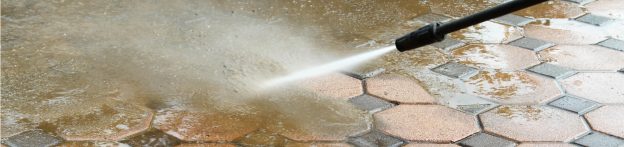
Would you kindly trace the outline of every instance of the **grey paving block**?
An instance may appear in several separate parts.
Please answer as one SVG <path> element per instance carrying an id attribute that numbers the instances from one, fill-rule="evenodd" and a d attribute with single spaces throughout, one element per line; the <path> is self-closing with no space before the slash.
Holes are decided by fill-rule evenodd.
<path id="1" fill-rule="evenodd" d="M 598 26 L 601 26 L 607 23 L 612 21 L 614 19 L 608 17 L 600 16 L 589 13 L 575 19 L 575 20 L 586 23 Z"/>
<path id="2" fill-rule="evenodd" d="M 540 51 L 547 48 L 556 45 L 553 43 L 548 42 L 541 40 L 536 39 L 532 38 L 524 37 L 513 41 L 509 43 L 511 45 L 520 47 L 532 50 L 533 51 Z"/>
<path id="3" fill-rule="evenodd" d="M 490 108 L 495 104 L 471 104 L 469 105 L 458 105 L 457 108 L 458 109 L 462 111 L 467 112 L 473 114 L 477 114 L 486 110 Z"/>
<path id="4" fill-rule="evenodd" d="M 352 69 L 349 69 L 343 72 L 346 74 L 355 78 L 360 79 L 364 79 L 372 77 L 382 73 L 385 71 L 385 68 L 380 67 L 375 65 L 366 65 Z"/>
<path id="5" fill-rule="evenodd" d="M 447 38 L 440 42 L 434 43 L 433 42 L 432 46 L 442 49 L 446 51 L 450 51 L 452 50 L 460 47 L 466 45 L 465 43 L 458 40 L 457 40 L 450 38 L 447 37 Z"/>
<path id="6" fill-rule="evenodd" d="M 355 137 L 349 137 L 348 141 L 347 142 L 359 147 L 377 147 L 375 146 L 384 147 L 398 147 L 406 143 L 400 139 L 385 134 L 377 131 L 370 131 L 372 132 Z"/>
<path id="7" fill-rule="evenodd" d="M 587 135 L 580 138 L 574 141 L 574 143 L 585 146 L 594 147 L 620 147 L 624 146 L 624 140 L 623 140 L 619 138 L 607 135 L 602 133 L 596 132 L 592 132 Z"/>
<path id="8" fill-rule="evenodd" d="M 573 2 L 579 4 L 580 5 L 584 5 L 588 3 L 595 1 L 593 0 L 565 0 L 568 1 Z"/>
<path id="9" fill-rule="evenodd" d="M 157 129 L 150 129 L 150 130 L 126 139 L 119 142 L 124 143 L 133 146 L 163 146 L 161 147 L 168 146 L 175 146 L 181 143 L 181 141 L 180 140 Z"/>
<path id="10" fill-rule="evenodd" d="M 623 40 L 613 39 L 615 38 L 610 38 L 597 44 L 598 45 L 608 48 L 615 49 L 615 50 L 624 51 L 624 42 Z"/>
<path id="11" fill-rule="evenodd" d="M 570 111 L 575 112 L 580 115 L 584 114 L 594 109 L 599 107 L 600 105 L 599 103 L 589 100 L 572 96 L 565 96 L 549 103 L 549 105 L 566 110 Z"/>
<path id="12" fill-rule="evenodd" d="M 471 95 L 467 94 L 459 94 L 454 96 L 449 99 L 445 99 L 442 103 L 451 108 L 453 108 L 461 111 L 467 113 L 471 114 L 476 115 L 483 112 L 498 106 L 498 104 L 485 100 L 476 96 Z"/>
<path id="13" fill-rule="evenodd" d="M 523 26 L 533 21 L 533 19 L 520 16 L 512 14 L 507 14 L 509 15 L 506 15 L 493 19 L 493 21 L 509 25 L 516 26 Z"/>
<path id="14" fill-rule="evenodd" d="M 471 67 L 461 64 L 454 62 L 449 62 L 447 63 L 446 63 L 437 67 L 433 68 L 432 71 L 454 78 L 467 78 L 472 75 L 478 71 L 476 68 Z"/>
<path id="15" fill-rule="evenodd" d="M 440 14 L 431 13 L 427 13 L 416 17 L 415 20 L 421 22 L 425 24 L 427 24 L 435 22 L 445 22 L 451 20 L 451 18 Z"/>
<path id="16" fill-rule="evenodd" d="M 574 69 L 562 66 L 552 64 L 548 63 L 543 63 L 538 65 L 537 65 L 530 68 L 528 70 L 536 73 L 551 77 L 557 79 L 561 79 L 577 73 Z"/>
<path id="17" fill-rule="evenodd" d="M 367 94 L 365 94 L 349 99 L 348 101 L 360 109 L 365 110 L 371 113 L 377 112 L 394 106 L 394 104 Z"/>
<path id="18" fill-rule="evenodd" d="M 61 143 L 62 140 L 54 136 L 48 134 L 40 130 L 33 130 L 29 131 L 23 132 L 19 134 L 8 138 L 4 143 L 9 146 L 12 147 L 48 147 L 56 145 Z"/>
<path id="19" fill-rule="evenodd" d="M 516 143 L 512 141 L 511 141 L 498 137 L 485 133 L 477 133 L 477 134 L 470 136 L 466 139 L 463 140 L 458 143 L 463 146 L 478 147 L 512 147 L 516 145 Z"/>

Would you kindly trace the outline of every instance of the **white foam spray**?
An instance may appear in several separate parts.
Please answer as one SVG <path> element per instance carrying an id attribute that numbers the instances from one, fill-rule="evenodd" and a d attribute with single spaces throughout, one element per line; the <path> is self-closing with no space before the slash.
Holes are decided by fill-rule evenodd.
<path id="1" fill-rule="evenodd" d="M 391 51 L 395 50 L 397 48 L 394 46 L 386 47 L 368 52 L 360 54 L 343 59 L 318 66 L 298 71 L 294 72 L 282 77 L 272 79 L 264 83 L 264 87 L 266 88 L 275 86 L 304 79 L 321 75 L 326 74 L 337 71 L 341 69 L 352 67 L 361 63 L 368 60 L 373 59 Z"/>

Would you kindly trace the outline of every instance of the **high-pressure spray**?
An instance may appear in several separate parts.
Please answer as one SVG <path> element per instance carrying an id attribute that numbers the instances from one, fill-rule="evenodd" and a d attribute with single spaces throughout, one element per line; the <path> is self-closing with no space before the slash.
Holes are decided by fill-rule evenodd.
<path id="1" fill-rule="evenodd" d="M 445 23 L 436 22 L 420 28 L 419 29 L 404 36 L 395 40 L 395 44 L 397 49 L 401 52 L 417 48 L 437 42 L 442 41 L 445 37 L 446 34 L 495 18 L 538 4 L 549 0 L 513 0 L 502 4 L 485 10 L 472 15 L 467 16 L 456 20 Z"/>

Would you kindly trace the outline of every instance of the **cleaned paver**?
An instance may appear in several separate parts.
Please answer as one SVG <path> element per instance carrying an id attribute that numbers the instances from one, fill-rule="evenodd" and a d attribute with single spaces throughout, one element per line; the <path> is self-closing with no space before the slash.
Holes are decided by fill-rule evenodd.
<path id="1" fill-rule="evenodd" d="M 177 145 L 181 143 L 181 141 L 175 137 L 156 129 L 151 129 L 149 130 L 141 133 L 121 141 L 119 142 L 133 146 L 173 146 Z"/>
<path id="2" fill-rule="evenodd" d="M 481 71 L 480 73 L 472 77 L 466 81 L 466 87 L 469 92 L 477 96 L 498 102 L 502 104 L 535 104 L 553 99 L 563 94 L 554 80 L 550 78 L 532 74 L 522 71 L 511 72 L 491 71 Z"/>
<path id="3" fill-rule="evenodd" d="M 495 44 L 506 43 L 523 37 L 522 34 L 522 30 L 518 27 L 511 26 L 493 22 L 491 21 L 486 21 L 481 23 L 480 23 L 461 30 L 450 33 L 450 38 L 458 39 L 469 44 L 476 44 L 480 43 L 487 44 Z"/>
<path id="4" fill-rule="evenodd" d="M 624 105 L 607 105 L 585 114 L 585 117 L 589 123 L 591 127 L 595 130 L 619 137 L 624 139 Z"/>
<path id="5" fill-rule="evenodd" d="M 512 147 L 516 145 L 516 143 L 512 141 L 499 137 L 495 136 L 485 133 L 477 133 L 459 142 L 459 144 L 466 146 L 481 147 Z"/>
<path id="6" fill-rule="evenodd" d="M 505 24 L 516 26 L 522 26 L 527 24 L 534 20 L 529 18 L 528 18 L 512 14 L 508 14 L 494 19 L 493 21 L 494 21 Z"/>
<path id="7" fill-rule="evenodd" d="M 566 110 L 574 112 L 580 115 L 584 114 L 594 109 L 599 107 L 600 105 L 599 103 L 589 100 L 573 96 L 565 96 L 549 103 L 549 105 L 560 108 Z"/>
<path id="8" fill-rule="evenodd" d="M 543 106 L 529 106 L 515 105 L 513 106 L 501 106 L 479 115 L 480 117 L 485 131 L 491 132 L 497 134 L 520 141 L 557 141 L 561 142 L 568 141 L 589 131 L 589 129 L 585 126 L 581 117 L 576 114 L 554 108 Z"/>
<path id="9" fill-rule="evenodd" d="M 574 141 L 574 143 L 579 144 L 584 146 L 597 147 L 620 147 L 624 144 L 624 140 L 622 139 L 607 135 L 597 132 L 592 132 L 587 135 L 580 138 Z"/>
<path id="10" fill-rule="evenodd" d="M 467 78 L 469 77 L 478 71 L 476 68 L 470 67 L 459 63 L 453 62 L 448 62 L 448 63 L 441 65 L 432 69 L 432 71 L 448 76 L 452 78 Z"/>
<path id="11" fill-rule="evenodd" d="M 360 109 L 367 111 L 371 113 L 374 113 L 394 106 L 395 105 L 389 102 L 370 95 L 366 94 L 352 98 L 348 101 Z"/>
<path id="12" fill-rule="evenodd" d="M 620 104 L 624 103 L 624 90 L 621 88 L 624 87 L 624 74 L 613 72 L 615 73 L 580 73 L 570 77 L 561 81 L 562 85 L 567 92 L 577 96 L 595 101 L 601 103 L 611 104 L 616 103 Z"/>
<path id="13" fill-rule="evenodd" d="M 620 9 L 624 7 L 624 3 L 620 3 L 622 2 L 618 0 L 598 0 L 600 1 L 595 1 L 590 3 L 586 5 L 585 6 L 586 9 L 593 14 L 612 17 L 622 19 L 624 18 L 624 10 Z"/>
<path id="14" fill-rule="evenodd" d="M 609 48 L 617 50 L 624 51 L 624 41 L 622 40 L 611 38 L 608 39 L 597 44 L 598 45 Z"/>
<path id="15" fill-rule="evenodd" d="M 360 80 L 343 74 L 335 73 L 331 74 L 306 80 L 299 83 L 304 88 L 321 95 L 329 97 L 342 99 L 346 100 L 353 97 L 363 94 L 363 89 L 362 84 Z"/>
<path id="16" fill-rule="evenodd" d="M 462 46 L 466 44 L 458 40 L 448 37 L 443 40 L 443 41 L 432 44 L 431 45 L 435 47 L 439 48 L 446 51 L 450 51 L 457 48 Z"/>
<path id="17" fill-rule="evenodd" d="M 536 39 L 532 38 L 525 37 L 518 39 L 509 43 L 509 45 L 517 46 L 520 47 L 528 49 L 534 51 L 540 51 L 547 48 L 554 46 L 554 44 L 552 43 L 541 40 Z"/>
<path id="18" fill-rule="evenodd" d="M 564 143 L 523 143 L 517 146 L 518 147 L 576 147 L 578 146 L 570 144 Z"/>
<path id="19" fill-rule="evenodd" d="M 543 63 L 538 65 L 537 65 L 530 68 L 528 70 L 536 73 L 551 77 L 557 79 L 565 78 L 566 77 L 575 74 L 576 72 L 574 69 L 562 66 L 552 64 L 548 63 Z"/>
<path id="20" fill-rule="evenodd" d="M 597 26 L 592 25 L 580 22 L 574 20 L 562 19 L 547 19 L 549 20 L 537 21 L 541 23 L 530 24 L 524 27 L 524 32 L 527 37 L 538 39 L 557 44 L 568 45 L 583 45 L 594 44 L 599 42 L 605 39 L 608 33 L 604 32 Z"/>
<path id="21" fill-rule="evenodd" d="M 382 131 L 401 138 L 411 141 L 423 141 L 445 143 L 454 142 L 479 131 L 475 118 L 472 116 L 453 109 L 438 105 L 400 105 L 393 108 L 374 114 L 376 127 Z"/>
<path id="22" fill-rule="evenodd" d="M 577 18 L 575 20 L 586 23 L 598 26 L 606 25 L 604 24 L 608 23 L 614 19 L 603 16 L 595 15 L 590 13 Z"/>
<path id="23" fill-rule="evenodd" d="M 359 136 L 353 137 L 348 138 L 348 142 L 354 145 L 359 147 L 362 146 L 375 146 L 394 147 L 398 147 L 406 143 L 404 141 L 400 139 L 383 133 L 378 131 L 372 131 L 365 134 Z"/>
<path id="24" fill-rule="evenodd" d="M 453 51 L 452 54 L 454 58 L 458 63 L 475 67 L 483 69 L 499 69 L 505 71 L 510 71 L 521 70 L 526 68 L 540 63 L 540 62 L 534 52 L 521 48 L 513 46 L 507 45 L 468 45 Z"/>
<path id="25" fill-rule="evenodd" d="M 548 62 L 552 64 L 563 66 L 575 69 L 581 71 L 615 71 L 621 68 L 622 65 L 624 65 L 624 52 L 622 52 L 602 47 L 593 45 L 559 45 L 539 52 L 540 59 Z"/>
<path id="26" fill-rule="evenodd" d="M 59 144 L 62 140 L 58 138 L 48 134 L 40 130 L 33 130 L 24 132 L 21 133 L 10 137 L 5 141 L 2 142 L 8 145 L 8 146 L 17 147 L 27 146 L 38 147 L 50 147 Z"/>
<path id="27" fill-rule="evenodd" d="M 458 145 L 452 144 L 438 144 L 422 143 L 411 143 L 404 146 L 405 147 L 459 147 Z"/>
<path id="28" fill-rule="evenodd" d="M 369 94 L 391 101 L 394 101 L 402 103 L 436 103 L 437 101 L 422 87 L 415 81 L 411 78 L 399 75 L 393 74 L 384 74 L 366 80 L 366 88 Z"/>

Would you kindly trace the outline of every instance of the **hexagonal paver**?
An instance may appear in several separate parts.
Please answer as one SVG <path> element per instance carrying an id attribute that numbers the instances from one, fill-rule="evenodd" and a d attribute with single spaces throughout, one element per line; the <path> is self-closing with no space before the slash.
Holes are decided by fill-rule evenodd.
<path id="1" fill-rule="evenodd" d="M 528 49 L 534 51 L 540 51 L 549 47 L 554 46 L 554 44 L 549 42 L 533 38 L 525 37 L 518 39 L 511 42 L 508 44 L 511 45 L 516 46 Z"/>
<path id="2" fill-rule="evenodd" d="M 394 106 L 395 105 L 391 103 L 373 96 L 366 94 L 352 98 L 348 101 L 360 109 L 367 111 L 371 113 L 374 113 Z"/>
<path id="3" fill-rule="evenodd" d="M 342 74 L 336 73 L 331 74 L 306 80 L 299 83 L 304 88 L 321 95 L 329 97 L 342 99 L 346 100 L 353 97 L 363 94 L 363 89 L 361 81 L 352 77 Z"/>
<path id="4" fill-rule="evenodd" d="M 552 48 L 547 49 L 538 53 L 541 59 L 553 64 L 567 67 L 572 68 L 578 70 L 602 70 L 615 71 L 621 68 L 622 65 L 624 65 L 624 52 L 621 52 L 599 46 L 591 45 L 575 46 L 577 45 L 560 45 Z"/>
<path id="5" fill-rule="evenodd" d="M 491 135 L 486 133 L 477 133 L 459 142 L 459 144 L 466 146 L 483 147 L 512 147 L 516 145 L 516 143 L 512 141 L 496 136 Z"/>
<path id="6" fill-rule="evenodd" d="M 559 97 L 562 93 L 554 80 L 549 78 L 536 75 L 521 71 L 517 72 L 486 71 L 485 71 L 481 71 L 480 73 L 472 77 L 467 81 L 466 87 L 468 91 L 478 96 L 504 104 L 535 104 Z"/>
<path id="7" fill-rule="evenodd" d="M 174 146 L 180 144 L 180 140 L 159 130 L 155 129 L 150 129 L 150 130 L 136 135 L 121 141 L 119 142 L 133 146 Z"/>
<path id="8" fill-rule="evenodd" d="M 561 82 L 566 91 L 574 95 L 585 98 L 602 103 L 624 103 L 624 90 L 621 88 L 624 87 L 624 74 L 618 73 L 580 73 L 561 81 Z"/>
<path id="9" fill-rule="evenodd" d="M 572 20 L 564 19 L 550 19 L 546 20 L 541 20 L 536 23 L 530 24 L 524 27 L 524 31 L 526 36 L 532 38 L 538 39 L 550 42 L 557 44 L 574 45 L 582 45 L 593 44 L 601 41 L 605 39 L 608 33 L 604 32 L 602 28 L 592 25 Z"/>
<path id="10" fill-rule="evenodd" d="M 48 147 L 53 146 L 59 144 L 62 140 L 59 139 L 40 130 L 33 130 L 24 132 L 21 133 L 10 137 L 5 141 L 2 142 L 5 143 L 10 146 L 17 147 L 25 146 L 40 147 Z"/>
<path id="11" fill-rule="evenodd" d="M 621 8 L 622 8 L 624 7 L 624 3 L 620 3 L 622 2 L 618 0 L 598 0 L 600 1 L 595 1 L 590 3 L 585 6 L 589 12 L 593 14 L 612 17 L 622 19 L 624 18 L 624 10 L 623 12 Z M 592 0 L 587 0 L 590 1 L 594 1 Z"/>
<path id="12" fill-rule="evenodd" d="M 235 144 L 221 143 L 206 143 L 202 144 L 182 144 L 175 146 L 178 147 L 236 147 L 236 145 Z"/>
<path id="13" fill-rule="evenodd" d="M 513 13 L 520 16 L 538 18 L 568 18 L 580 16 L 584 13 L 583 9 L 576 4 L 564 1 L 558 1 L 552 1 L 544 2 L 540 4 L 515 12 Z"/>
<path id="14" fill-rule="evenodd" d="M 520 141 L 568 141 L 589 131 L 589 129 L 585 126 L 581 117 L 575 114 L 554 108 L 543 106 L 517 106 L 502 106 L 479 115 L 483 124 L 484 130 Z"/>
<path id="15" fill-rule="evenodd" d="M 449 62 L 447 63 L 439 66 L 432 69 L 432 71 L 433 71 L 440 74 L 448 76 L 452 78 L 459 78 L 461 79 L 470 77 L 475 73 L 477 72 L 477 69 L 469 66 L 454 62 Z"/>
<path id="16" fill-rule="evenodd" d="M 614 19 L 603 16 L 595 15 L 590 13 L 577 18 L 575 20 L 586 23 L 598 26 L 606 25 L 605 24 L 610 22 Z"/>
<path id="17" fill-rule="evenodd" d="M 574 143 L 579 144 L 584 146 L 597 147 L 620 147 L 624 145 L 624 140 L 616 137 L 611 136 L 598 132 L 592 132 L 574 141 Z"/>
<path id="18" fill-rule="evenodd" d="M 438 144 L 422 143 L 411 143 L 404 146 L 405 147 L 459 147 L 458 145 L 452 144 Z"/>
<path id="19" fill-rule="evenodd" d="M 516 147 L 578 147 L 576 146 L 571 144 L 563 143 L 522 143 Z"/>
<path id="20" fill-rule="evenodd" d="M 398 147 L 406 143 L 402 140 L 398 138 L 384 134 L 384 133 L 377 131 L 372 131 L 365 134 L 359 136 L 353 137 L 348 138 L 348 142 L 356 146 L 375 146 L 394 147 Z"/>
<path id="21" fill-rule="evenodd" d="M 624 138 L 624 105 L 607 105 L 590 112 L 585 115 L 585 116 L 591 127 L 595 130 L 619 137 Z"/>
<path id="22" fill-rule="evenodd" d="M 447 143 L 457 141 L 469 135 L 479 131 L 479 128 L 474 117 L 447 107 L 438 105 L 400 105 L 393 108 L 374 114 L 375 120 L 375 124 L 378 128 L 380 130 L 395 136 L 400 137 L 412 141 L 421 141 Z"/>
<path id="23" fill-rule="evenodd" d="M 437 101 L 413 79 L 404 76 L 393 74 L 384 74 L 366 80 L 366 88 L 369 94 L 391 101 L 394 101 L 402 103 L 434 103 Z"/>
<path id="24" fill-rule="evenodd" d="M 599 103 L 589 100 L 572 96 L 565 96 L 549 103 L 549 105 L 560 108 L 566 110 L 571 111 L 580 115 L 584 114 L 594 109 L 599 107 L 600 105 Z"/>
<path id="25" fill-rule="evenodd" d="M 453 57 L 461 64 L 467 65 L 479 68 L 496 69 L 500 69 L 506 71 L 511 71 L 520 70 L 540 63 L 538 59 L 534 52 L 521 48 L 513 46 L 507 45 L 469 45 L 464 47 L 457 49 L 452 52 Z"/>
<path id="26" fill-rule="evenodd" d="M 522 33 L 520 29 L 516 27 L 495 23 L 490 21 L 486 21 L 455 32 L 451 33 L 450 37 L 458 39 L 464 42 L 471 43 L 506 43 L 518 39 L 522 37 Z"/>
<path id="27" fill-rule="evenodd" d="M 462 46 L 466 44 L 458 40 L 450 38 L 447 38 L 439 42 L 431 44 L 433 46 L 441 49 L 446 51 L 450 51 L 454 49 Z"/>
<path id="28" fill-rule="evenodd" d="M 622 40 L 611 38 L 608 39 L 603 41 L 597 44 L 598 45 L 609 48 L 621 51 L 624 51 L 624 41 Z"/>
<path id="29" fill-rule="evenodd" d="M 552 64 L 548 63 L 544 63 L 537 65 L 530 68 L 528 70 L 533 72 L 536 73 L 550 77 L 557 79 L 559 79 L 567 77 L 576 73 L 577 72 L 573 69 L 566 67 Z"/>
<path id="30" fill-rule="evenodd" d="M 516 26 L 522 26 L 527 24 L 534 20 L 529 18 L 528 18 L 512 14 L 507 14 L 509 15 L 506 15 L 493 19 L 493 21 L 509 25 Z"/>
<path id="31" fill-rule="evenodd" d="M 355 68 L 345 70 L 345 72 L 346 74 L 354 77 L 360 79 L 364 79 L 368 78 L 373 77 L 384 72 L 385 70 L 386 69 L 377 64 L 371 63 L 367 64 L 361 65 Z"/>
<path id="32" fill-rule="evenodd" d="M 498 104 L 488 101 L 472 95 L 466 94 L 459 94 L 449 99 L 445 99 L 441 102 L 446 106 L 452 108 L 471 114 L 475 115 L 495 107 L 499 105 Z"/>

